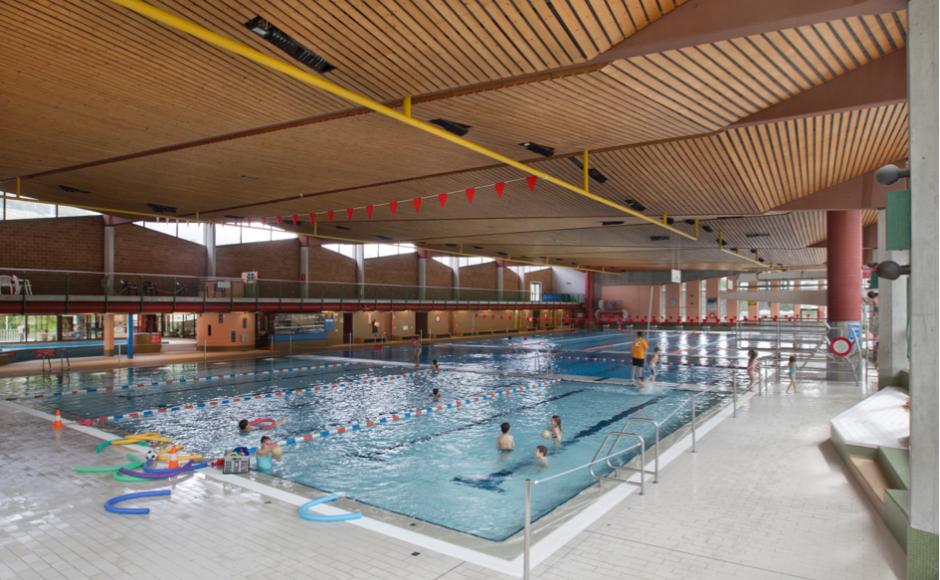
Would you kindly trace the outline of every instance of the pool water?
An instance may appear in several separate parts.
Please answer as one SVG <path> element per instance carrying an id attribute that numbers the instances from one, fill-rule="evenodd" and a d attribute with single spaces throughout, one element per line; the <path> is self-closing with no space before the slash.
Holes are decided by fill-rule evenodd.
<path id="1" fill-rule="evenodd" d="M 204 365 L 179 365 L 98 373 L 72 373 L 58 383 L 23 379 L 0 383 L 4 395 L 46 410 L 58 408 L 71 417 L 90 418 L 125 415 L 100 425 L 118 432 L 157 431 L 184 444 L 187 451 L 201 451 L 215 456 L 236 446 L 257 447 L 262 433 L 282 442 L 325 430 L 333 434 L 286 446 L 283 461 L 275 464 L 274 475 L 324 491 L 341 492 L 360 502 L 492 541 L 502 541 L 521 530 L 523 517 L 523 486 L 526 478 L 542 479 L 589 462 L 606 434 L 622 427 L 632 416 L 661 420 L 663 438 L 687 424 L 691 413 L 690 393 L 707 385 L 728 385 L 744 371 L 715 366 L 713 361 L 735 361 L 739 354 L 727 334 L 652 333 L 649 342 L 669 355 L 655 383 L 644 390 L 630 385 L 605 383 L 605 379 L 626 377 L 631 333 L 603 332 L 533 337 L 506 350 L 503 339 L 436 345 L 422 353 L 425 359 L 436 358 L 447 366 L 440 372 L 414 372 L 413 365 L 378 360 L 413 362 L 411 349 L 390 348 L 350 351 L 343 367 L 306 368 L 334 362 L 310 356 Z M 586 468 L 538 487 L 533 499 L 533 519 L 545 516 L 596 482 Z M 547 367 L 545 362 L 532 362 L 540 349 L 551 349 L 556 374 L 591 376 L 589 380 L 544 381 L 545 377 L 521 376 Z M 165 379 L 171 384 L 118 391 L 71 395 L 56 392 Z M 239 434 L 237 421 L 262 417 L 278 418 L 282 423 L 273 431 Z M 511 423 L 517 447 L 510 453 L 499 453 L 494 445 L 503 421 Z M 540 437 L 553 414 L 563 418 L 564 440 L 557 445 Z M 699 414 L 722 402 L 730 392 L 703 393 L 694 399 Z M 653 425 L 633 421 L 628 427 L 653 441 Z M 181 410 L 130 419 L 126 414 L 161 407 Z M 547 467 L 535 462 L 535 446 L 545 444 L 550 450 Z M 403 419 L 365 428 L 366 421 L 394 415 Z M 262 398 L 231 403 L 234 394 L 262 394 Z M 199 381 L 198 377 L 241 372 L 238 377 Z M 314 392 L 291 393 L 291 389 L 321 386 Z M 433 411 L 405 417 L 406 412 L 430 407 Z M 430 396 L 434 387 L 442 391 L 439 403 Z M 291 369 L 283 373 L 252 374 L 264 370 Z M 635 449 L 619 458 L 626 462 L 639 451 Z M 699 358 L 704 366 L 680 364 Z M 634 444 L 632 440 L 623 439 L 621 449 Z M 223 404 L 199 407 L 212 400 Z"/>

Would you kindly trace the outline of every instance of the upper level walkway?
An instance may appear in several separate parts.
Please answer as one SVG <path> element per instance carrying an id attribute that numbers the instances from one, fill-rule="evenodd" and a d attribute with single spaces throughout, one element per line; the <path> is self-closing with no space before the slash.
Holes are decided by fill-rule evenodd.
<path id="1" fill-rule="evenodd" d="M 372 310 L 409 310 L 510 309 L 579 308 L 584 298 L 577 294 L 535 294 L 528 291 L 405 285 L 277 280 L 245 280 L 241 278 L 178 276 L 135 273 L 112 273 L 61 270 L 0 269 L 0 314 L 25 314 L 90 312 L 138 313 L 251 311 L 256 312 L 303 312 Z"/>

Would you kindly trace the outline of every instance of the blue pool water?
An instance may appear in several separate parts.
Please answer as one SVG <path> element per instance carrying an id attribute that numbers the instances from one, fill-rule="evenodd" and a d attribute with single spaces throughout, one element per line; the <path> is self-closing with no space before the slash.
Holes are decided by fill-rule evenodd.
<path id="1" fill-rule="evenodd" d="M 265 433 L 280 441 L 326 430 L 335 434 L 287 447 L 273 474 L 323 491 L 342 492 L 361 502 L 493 541 L 506 539 L 521 529 L 523 483 L 526 478 L 541 479 L 589 462 L 605 434 L 620 428 L 630 416 L 664 420 L 662 436 L 684 427 L 690 417 L 689 388 L 713 384 L 730 385 L 733 370 L 708 366 L 663 365 L 656 384 L 646 389 L 596 381 L 592 377 L 624 377 L 623 361 L 571 360 L 564 356 L 613 356 L 627 347 L 632 334 L 607 332 L 535 337 L 517 350 L 506 350 L 498 340 L 435 346 L 423 355 L 450 365 L 439 373 L 404 374 L 413 367 L 351 358 L 346 366 L 199 382 L 196 378 L 214 374 L 303 367 L 325 361 L 309 356 L 204 365 L 170 365 L 153 369 L 99 373 L 74 373 L 58 384 L 21 379 L 0 384 L 3 394 L 43 409 L 61 408 L 68 416 L 92 418 L 228 398 L 241 393 L 273 393 L 320 384 L 320 392 L 285 395 L 105 423 L 102 427 L 121 432 L 157 431 L 184 444 L 187 450 L 215 453 L 237 446 L 257 446 L 261 433 L 239 434 L 236 425 L 241 418 L 271 417 L 285 420 L 276 430 Z M 650 337 L 651 345 L 660 345 L 677 362 L 700 356 L 718 357 L 702 361 L 735 360 L 739 354 L 725 334 L 678 335 L 662 333 Z M 537 520 L 596 482 L 585 469 L 538 487 L 533 500 L 533 515 Z M 532 371 L 534 350 L 550 348 L 555 352 L 556 372 L 592 376 L 588 381 L 559 381 L 532 389 L 533 377 L 500 374 L 495 371 Z M 458 400 L 469 403 L 337 435 L 337 428 Z M 123 384 L 150 379 L 175 381 L 171 385 L 80 395 L 53 395 L 58 390 Z M 494 446 L 501 422 L 510 421 L 517 448 L 511 453 L 499 453 Z M 540 436 L 552 415 L 561 415 L 565 434 L 562 444 L 552 444 Z M 411 349 L 353 350 L 356 355 L 407 361 Z M 709 393 L 696 397 L 698 413 L 721 402 L 727 394 Z M 551 448 L 547 467 L 536 465 L 533 449 L 542 443 Z M 652 439 L 652 425 L 632 422 L 630 427 Z M 443 392 L 440 404 L 429 397 L 434 387 Z M 480 396 L 507 389 L 509 394 L 489 399 Z M 41 399 L 28 396 L 38 392 L 46 393 Z"/>

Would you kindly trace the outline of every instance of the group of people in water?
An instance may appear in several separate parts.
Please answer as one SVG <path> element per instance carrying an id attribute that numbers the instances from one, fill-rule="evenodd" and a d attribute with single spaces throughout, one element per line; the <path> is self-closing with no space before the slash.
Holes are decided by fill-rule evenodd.
<path id="1" fill-rule="evenodd" d="M 514 436 L 510 433 L 511 427 L 510 422 L 503 422 L 500 426 L 501 433 L 496 440 L 496 448 L 502 453 L 508 453 L 514 451 L 515 447 L 515 441 Z M 559 415 L 552 415 L 549 421 L 548 428 L 541 433 L 542 437 L 550 440 L 556 445 L 560 445 L 563 437 L 562 421 Z M 535 458 L 537 463 L 541 466 L 547 466 L 549 450 L 546 445 L 538 445 L 535 449 Z"/>

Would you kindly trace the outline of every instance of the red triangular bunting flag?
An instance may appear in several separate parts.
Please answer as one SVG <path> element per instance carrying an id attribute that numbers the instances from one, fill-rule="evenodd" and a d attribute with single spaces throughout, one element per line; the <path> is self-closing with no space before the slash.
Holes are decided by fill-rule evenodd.
<path id="1" fill-rule="evenodd" d="M 495 188 L 498 196 L 501 199 L 503 195 L 505 188 L 505 183 L 503 182 L 499 182 L 495 184 Z"/>
<path id="2" fill-rule="evenodd" d="M 390 213 L 394 215 L 397 213 L 398 203 L 397 201 L 390 201 L 389 204 Z"/>
<path id="3" fill-rule="evenodd" d="M 278 225 L 281 225 L 283 221 L 281 216 L 277 215 L 279 216 L 276 216 L 276 221 Z"/>
<path id="4" fill-rule="evenodd" d="M 416 212 L 419 212 L 421 206 L 422 200 L 420 197 L 416 197 L 414 198 L 413 198 L 412 202 L 415 208 Z"/>
<path id="5" fill-rule="evenodd" d="M 316 222 L 316 213 L 314 212 L 310 212 L 309 215 L 311 223 L 312 224 Z"/>
<path id="6" fill-rule="evenodd" d="M 372 205 L 367 205 L 366 207 L 366 211 L 369 218 L 371 219 L 373 215 L 374 210 L 374 206 Z"/>
<path id="7" fill-rule="evenodd" d="M 352 220 L 354 209 L 352 208 L 347 208 L 346 210 L 347 218 L 348 220 Z"/>
<path id="8" fill-rule="evenodd" d="M 446 203 L 447 199 L 447 193 L 441 193 L 437 196 L 440 202 L 442 208 L 443 207 L 444 207 Z"/>
<path id="9" fill-rule="evenodd" d="M 296 226 L 297 225 L 299 220 L 298 218 L 298 214 L 296 213 L 295 212 L 292 216 L 292 220 L 294 225 Z"/>
<path id="10" fill-rule="evenodd" d="M 467 197 L 468 203 L 472 203 L 474 195 L 475 195 L 475 188 L 471 187 L 470 187 L 465 190 L 465 192 Z"/>
<path id="11" fill-rule="evenodd" d="M 327 217 L 328 221 L 333 221 L 334 217 L 334 211 L 332 210 L 328 210 L 327 213 Z"/>
<path id="12" fill-rule="evenodd" d="M 526 177 L 526 181 L 530 191 L 534 192 L 535 184 L 536 186 L 537 176 L 531 175 Z"/>

